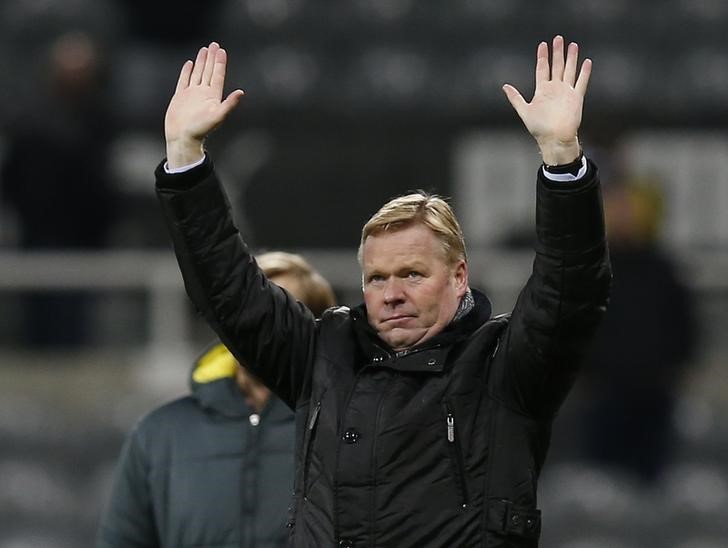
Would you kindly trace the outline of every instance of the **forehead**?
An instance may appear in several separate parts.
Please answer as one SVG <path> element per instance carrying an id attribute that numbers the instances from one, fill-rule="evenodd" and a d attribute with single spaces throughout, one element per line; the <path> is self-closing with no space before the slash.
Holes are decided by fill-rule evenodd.
<path id="1" fill-rule="evenodd" d="M 446 263 L 446 254 L 443 244 L 433 231 L 424 225 L 420 224 L 414 224 L 401 228 L 377 232 L 367 237 L 362 248 L 362 264 L 365 270 L 373 268 L 381 269 L 387 267 L 399 266 L 403 264 L 411 265 L 436 263 Z"/>

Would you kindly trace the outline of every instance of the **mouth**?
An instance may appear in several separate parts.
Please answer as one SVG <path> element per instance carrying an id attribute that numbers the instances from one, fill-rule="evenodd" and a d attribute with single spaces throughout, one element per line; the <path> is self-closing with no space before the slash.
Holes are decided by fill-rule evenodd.
<path id="1" fill-rule="evenodd" d="M 411 315 L 396 315 L 385 319 L 382 323 L 387 324 L 394 324 L 403 323 L 415 317 Z"/>

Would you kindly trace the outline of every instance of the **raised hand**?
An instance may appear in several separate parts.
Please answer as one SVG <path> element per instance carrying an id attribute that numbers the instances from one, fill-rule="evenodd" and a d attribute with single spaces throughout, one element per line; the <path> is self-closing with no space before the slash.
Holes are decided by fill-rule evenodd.
<path id="1" fill-rule="evenodd" d="M 175 92 L 167 108 L 165 119 L 165 134 L 167 146 L 167 161 L 170 169 L 190 164 L 202 158 L 204 154 L 202 146 L 206 136 L 218 126 L 237 105 L 244 92 L 238 89 L 234 90 L 223 101 L 223 92 L 227 62 L 226 51 L 213 41 L 209 46 L 200 49 L 194 62 L 187 60 L 182 67 Z"/>
<path id="2" fill-rule="evenodd" d="M 527 102 L 515 87 L 508 84 L 504 84 L 503 89 L 508 99 L 528 130 L 538 143 L 544 162 L 548 165 L 557 165 L 570 163 L 578 157 L 580 149 L 577 133 L 581 123 L 584 99 L 592 67 L 591 59 L 584 60 L 577 76 L 578 45 L 570 42 L 564 58 L 564 40 L 560 35 L 553 38 L 552 51 L 552 60 L 550 65 L 547 42 L 541 42 L 538 47 L 535 75 L 535 92 L 531 101 Z"/>

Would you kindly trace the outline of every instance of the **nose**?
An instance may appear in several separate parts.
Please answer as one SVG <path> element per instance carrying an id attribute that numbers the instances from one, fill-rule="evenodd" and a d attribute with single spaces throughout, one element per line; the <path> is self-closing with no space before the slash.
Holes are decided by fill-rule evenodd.
<path id="1" fill-rule="evenodd" d="M 405 298 L 401 280 L 394 276 L 388 278 L 385 286 L 383 296 L 385 304 L 390 305 L 395 305 L 404 302 Z"/>

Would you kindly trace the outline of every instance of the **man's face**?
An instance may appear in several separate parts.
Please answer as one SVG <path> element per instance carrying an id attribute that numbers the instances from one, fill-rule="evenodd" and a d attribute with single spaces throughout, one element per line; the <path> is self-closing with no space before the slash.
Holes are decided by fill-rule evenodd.
<path id="1" fill-rule="evenodd" d="M 263 410 L 270 397 L 270 390 L 265 386 L 256 378 L 251 375 L 244 367 L 239 364 L 236 374 L 236 380 L 239 387 L 245 396 L 246 404 L 254 409 L 259 413 Z"/>
<path id="2" fill-rule="evenodd" d="M 369 322 L 383 340 L 396 350 L 404 350 L 429 339 L 444 329 L 453 317 L 460 301 L 468 286 L 467 264 L 462 259 L 452 265 L 448 263 L 442 244 L 431 230 L 422 224 L 413 224 L 393 231 L 384 231 L 367 237 L 362 249 L 363 291 Z"/>
<path id="3" fill-rule="evenodd" d="M 303 285 L 297 276 L 291 273 L 282 273 L 277 275 L 269 277 L 270 280 L 290 293 L 295 299 L 305 303 L 306 301 L 306 293 Z"/>

